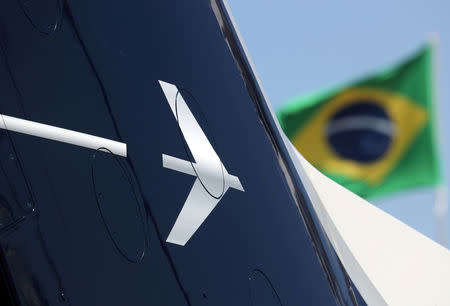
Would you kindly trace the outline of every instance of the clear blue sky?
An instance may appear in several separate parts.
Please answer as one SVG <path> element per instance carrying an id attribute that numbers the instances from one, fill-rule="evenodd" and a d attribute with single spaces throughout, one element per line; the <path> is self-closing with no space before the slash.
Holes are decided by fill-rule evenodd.
<path id="1" fill-rule="evenodd" d="M 450 176 L 450 105 L 450 1 L 442 0 L 417 1 L 413 0 L 342 1 L 260 0 L 228 0 L 228 1 L 266 92 L 274 108 L 278 108 L 289 98 L 332 84 L 348 81 L 365 75 L 385 66 L 395 63 L 415 50 L 426 41 L 431 32 L 438 33 L 440 40 L 440 115 L 442 130 L 442 147 L 446 178 Z M 435 194 L 433 189 L 423 188 L 372 201 L 384 210 L 431 238 L 435 239 L 436 232 L 433 211 Z"/>

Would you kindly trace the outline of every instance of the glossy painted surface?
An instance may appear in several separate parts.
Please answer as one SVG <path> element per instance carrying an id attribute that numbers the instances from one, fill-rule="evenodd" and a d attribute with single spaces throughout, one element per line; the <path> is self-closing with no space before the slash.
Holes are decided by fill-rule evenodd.
<path id="1" fill-rule="evenodd" d="M 354 297 L 348 287 L 350 283 L 322 231 L 284 148 L 279 134 L 222 3 L 206 1 L 139 1 L 135 2 L 95 0 L 61 2 L 48 0 L 41 6 L 33 4 L 24 11 L 24 1 L 6 0 L 0 2 L 0 113 L 127 143 L 127 158 L 110 156 L 108 152 L 98 151 L 17 133 L 0 131 L 0 172 L 1 220 L 5 223 L 0 231 L 3 266 L 16 303 L 27 305 L 257 305 L 316 305 L 353 304 Z M 189 107 L 229 173 L 237 175 L 246 192 L 227 192 L 184 247 L 165 242 L 196 178 L 163 168 L 162 153 L 192 161 L 191 151 L 187 150 L 177 123 L 157 80 L 163 80 L 189 92 L 193 98 Z M 50 10 L 53 4 L 63 9 Z"/>

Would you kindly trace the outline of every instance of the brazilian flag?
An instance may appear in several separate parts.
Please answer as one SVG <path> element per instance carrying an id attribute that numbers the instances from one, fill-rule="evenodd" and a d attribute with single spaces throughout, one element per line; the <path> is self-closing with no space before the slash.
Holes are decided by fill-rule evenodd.
<path id="1" fill-rule="evenodd" d="M 293 144 L 306 159 L 322 172 L 351 191 L 365 198 L 382 195 L 414 187 L 438 185 L 441 179 L 440 167 L 435 136 L 436 122 L 434 115 L 433 49 L 432 45 L 426 45 L 418 52 L 398 65 L 382 71 L 348 85 L 324 90 L 291 100 L 277 114 L 284 131 Z"/>

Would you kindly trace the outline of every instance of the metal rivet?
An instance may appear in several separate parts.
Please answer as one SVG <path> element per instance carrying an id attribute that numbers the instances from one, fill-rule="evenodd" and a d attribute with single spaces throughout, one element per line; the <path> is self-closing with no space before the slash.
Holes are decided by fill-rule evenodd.
<path id="1" fill-rule="evenodd" d="M 66 302 L 67 300 L 65 295 L 64 292 L 61 292 L 60 295 L 60 301 L 62 302 Z"/>

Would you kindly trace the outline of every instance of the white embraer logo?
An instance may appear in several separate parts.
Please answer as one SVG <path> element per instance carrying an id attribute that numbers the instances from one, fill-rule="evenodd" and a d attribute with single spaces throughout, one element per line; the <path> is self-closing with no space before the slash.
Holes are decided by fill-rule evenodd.
<path id="1" fill-rule="evenodd" d="M 178 123 L 186 143 L 195 161 L 193 162 L 162 154 L 163 167 L 195 176 L 196 180 L 172 228 L 166 241 L 172 243 L 184 246 L 205 220 L 215 207 L 226 192 L 230 187 L 241 191 L 244 191 L 239 178 L 228 173 L 214 149 L 190 110 L 176 86 L 166 82 L 159 81 L 161 87 L 174 116 Z"/>

